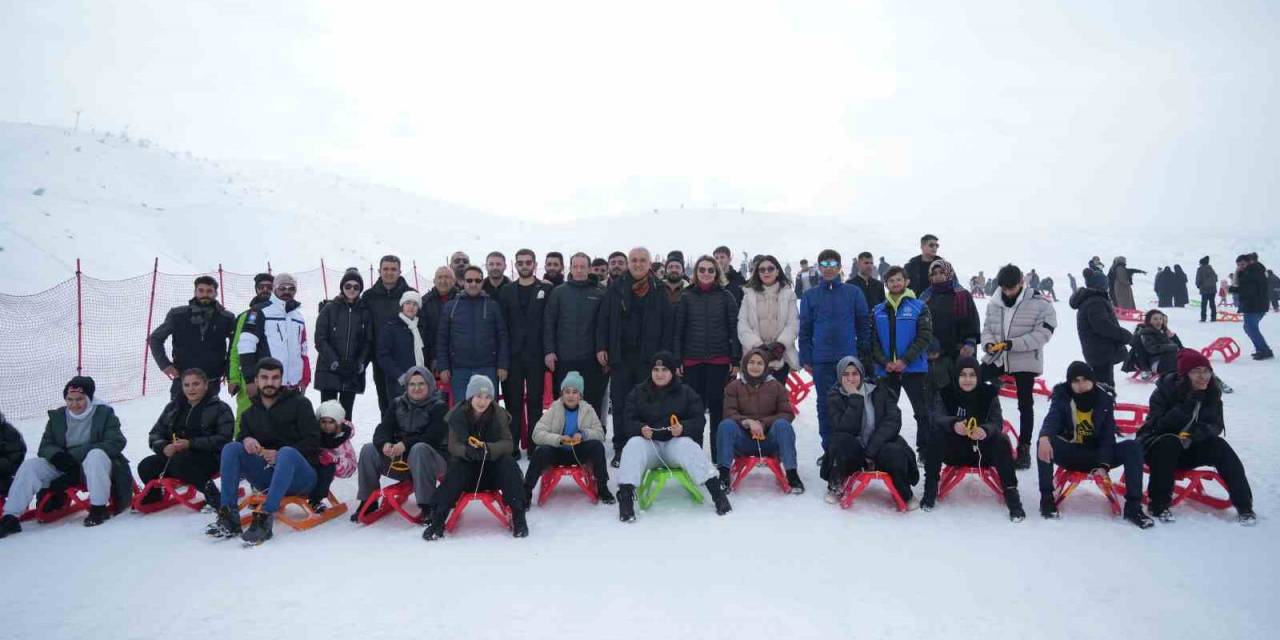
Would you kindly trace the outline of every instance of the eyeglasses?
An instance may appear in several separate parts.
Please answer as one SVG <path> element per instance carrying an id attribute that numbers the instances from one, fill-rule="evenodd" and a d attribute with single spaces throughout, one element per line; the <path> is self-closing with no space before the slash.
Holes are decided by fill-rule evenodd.
<path id="1" fill-rule="evenodd" d="M 483 282 L 483 278 L 465 278 L 463 282 L 470 284 L 479 284 Z"/>
<path id="2" fill-rule="evenodd" d="M 761 266 L 757 268 L 757 272 L 764 273 L 774 273 L 778 270 L 772 266 Z"/>
<path id="3" fill-rule="evenodd" d="M 717 269 L 713 268 L 700 267 L 697 269 L 697 273 L 702 274 L 713 274 L 713 275 L 717 273 Z"/>
<path id="4" fill-rule="evenodd" d="M 827 268 L 836 268 L 840 266 L 840 261 L 836 260 L 823 260 L 818 263 L 820 267 Z"/>

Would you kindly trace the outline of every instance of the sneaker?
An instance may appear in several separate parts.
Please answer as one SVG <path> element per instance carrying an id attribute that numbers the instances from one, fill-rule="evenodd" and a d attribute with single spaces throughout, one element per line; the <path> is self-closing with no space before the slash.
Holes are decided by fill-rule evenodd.
<path id="1" fill-rule="evenodd" d="M 254 546 L 261 545 L 273 537 L 273 515 L 265 512 L 254 511 L 250 528 L 240 536 L 245 545 Z"/>
<path id="2" fill-rule="evenodd" d="M 1124 519 L 1130 522 L 1141 529 L 1148 529 L 1154 527 L 1154 520 L 1145 513 L 1140 502 L 1127 502 L 1124 508 Z"/>
<path id="3" fill-rule="evenodd" d="M 1004 491 L 1005 502 L 1009 512 L 1009 517 L 1012 522 L 1017 523 L 1025 520 L 1026 514 L 1024 509 L 1021 503 L 1020 496 L 1016 488 L 1006 488 Z"/>
<path id="4" fill-rule="evenodd" d="M 10 535 L 22 532 L 19 516 L 12 515 L 5 515 L 0 520 L 0 539 Z"/>
<path id="5" fill-rule="evenodd" d="M 1150 516 L 1163 523 L 1170 524 L 1175 522 L 1176 520 L 1175 516 L 1171 509 L 1167 507 L 1161 508 L 1152 508 L 1150 511 Z"/>
<path id="6" fill-rule="evenodd" d="M 718 468 L 719 477 L 718 480 L 726 494 L 732 492 L 732 481 L 730 469 L 723 467 Z"/>
<path id="7" fill-rule="evenodd" d="M 1030 469 L 1030 459 L 1029 444 L 1018 444 L 1017 451 L 1016 468 L 1020 470 Z"/>
<path id="8" fill-rule="evenodd" d="M 217 519 L 206 528 L 206 534 L 216 538 L 229 538 L 241 536 L 242 530 L 238 509 L 230 506 L 219 507 Z"/>
<path id="9" fill-rule="evenodd" d="M 786 478 L 791 489 L 791 493 L 797 495 L 802 494 L 806 491 L 804 485 L 796 469 L 786 470 Z"/>
<path id="10" fill-rule="evenodd" d="M 328 506 L 321 500 L 309 500 L 308 505 L 312 512 L 316 514 L 321 514 L 328 510 Z"/>
<path id="11" fill-rule="evenodd" d="M 727 497 L 727 493 L 719 478 L 712 478 L 705 483 L 712 497 L 717 515 L 723 516 L 733 510 Z"/>
<path id="12" fill-rule="evenodd" d="M 521 509 L 512 509 L 512 527 L 513 537 L 518 538 L 526 538 L 529 534 L 529 529 L 527 523 L 525 511 Z"/>
<path id="13" fill-rule="evenodd" d="M 105 523 L 111 516 L 108 507 L 104 505 L 102 506 L 94 505 L 90 506 L 88 516 L 84 519 L 83 523 L 85 527 L 94 527 Z"/>
<path id="14" fill-rule="evenodd" d="M 615 504 L 617 500 L 610 490 L 607 485 L 603 484 L 597 487 L 597 495 L 601 503 L 608 505 Z"/>
<path id="15" fill-rule="evenodd" d="M 1051 495 L 1042 495 L 1040 503 L 1040 513 L 1044 519 L 1059 519 L 1060 515 L 1055 498 Z"/>
<path id="16" fill-rule="evenodd" d="M 834 504 L 838 503 L 843 492 L 843 479 L 833 477 L 828 483 L 826 495 L 823 500 L 829 504 Z"/>
<path id="17" fill-rule="evenodd" d="M 919 503 L 920 509 L 927 512 L 932 511 L 936 505 L 936 491 L 926 490 Z"/>
<path id="18" fill-rule="evenodd" d="M 613 468 L 619 468 L 620 466 L 621 456 L 622 454 L 620 449 L 616 449 L 613 457 L 609 465 Z"/>
<path id="19" fill-rule="evenodd" d="M 632 485 L 619 485 L 619 491 L 617 495 L 617 501 L 619 508 L 619 517 L 620 521 L 629 523 L 636 521 L 636 516 L 634 506 L 634 499 L 635 487 Z"/>
<path id="20" fill-rule="evenodd" d="M 366 512 L 366 504 L 368 508 L 367 513 L 375 513 L 380 508 L 379 501 L 375 498 L 368 498 L 358 506 L 349 518 L 351 522 L 358 523 L 361 514 Z"/>
<path id="21" fill-rule="evenodd" d="M 1239 512 L 1237 516 L 1237 522 L 1243 526 L 1253 526 L 1257 524 L 1257 515 L 1251 510 Z M 8 516 L 7 518 L 13 516 Z"/>

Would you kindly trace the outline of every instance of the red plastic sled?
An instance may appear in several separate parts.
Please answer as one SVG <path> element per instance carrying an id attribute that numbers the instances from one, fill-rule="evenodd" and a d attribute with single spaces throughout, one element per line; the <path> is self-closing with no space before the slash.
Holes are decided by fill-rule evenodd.
<path id="1" fill-rule="evenodd" d="M 1218 352 L 1222 354 L 1226 363 L 1230 363 L 1241 356 L 1241 349 L 1239 345 L 1233 338 L 1227 337 L 1220 337 L 1207 346 L 1201 349 L 1200 352 L 1205 358 L 1212 359 L 1213 353 Z"/>
<path id="2" fill-rule="evenodd" d="M 792 371 L 789 375 L 786 382 L 789 396 L 793 407 L 798 407 L 799 403 L 809 395 L 814 386 L 813 380 L 805 380 L 800 371 Z"/>
<path id="3" fill-rule="evenodd" d="M 509 529 L 512 525 L 511 511 L 503 501 L 501 493 L 496 491 L 465 492 L 458 500 L 453 511 L 446 522 L 446 531 L 452 533 L 457 527 L 466 508 L 473 500 L 477 500 L 500 522 Z"/>
<path id="4" fill-rule="evenodd" d="M 885 471 L 861 471 L 850 475 L 845 484 L 840 502 L 841 508 L 848 509 L 852 504 L 868 487 L 874 481 L 880 481 L 887 489 L 898 511 L 904 513 L 907 509 L 907 505 L 901 496 L 894 487 L 890 477 Z"/>
<path id="5" fill-rule="evenodd" d="M 1082 481 L 1092 479 L 1106 498 L 1114 515 L 1119 515 L 1123 509 L 1108 476 L 1096 477 L 1087 472 L 1073 471 L 1059 467 L 1056 471 L 1054 477 L 1054 496 L 1056 504 L 1061 506 L 1062 502 L 1075 490 Z"/>
<path id="6" fill-rule="evenodd" d="M 404 519 L 413 524 L 418 524 L 420 520 L 420 514 L 410 513 L 404 506 L 410 495 L 414 495 L 413 480 L 404 480 L 388 486 L 379 488 L 361 505 L 357 520 L 360 524 L 369 525 L 379 520 L 393 511 L 401 515 Z M 373 501 L 378 501 L 378 509 L 371 509 Z"/>
<path id="7" fill-rule="evenodd" d="M 46 512 L 46 507 L 53 496 L 53 492 L 47 492 L 39 499 L 35 508 L 27 510 L 20 517 L 21 522 L 33 520 L 42 524 L 52 523 L 74 514 L 88 510 L 90 506 L 90 499 L 87 487 L 83 483 L 65 490 L 66 502 L 62 508 Z M 109 509 L 113 514 L 117 512 L 115 497 L 111 496 L 108 505 Z M 137 495 L 138 489 L 137 482 L 133 482 L 133 495 Z"/>
<path id="8" fill-rule="evenodd" d="M 791 487 L 787 480 L 779 459 L 773 456 L 739 456 L 734 458 L 731 472 L 732 481 L 731 487 L 735 492 L 744 479 L 757 467 L 767 467 L 773 474 L 782 493 L 790 493 Z"/>
<path id="9" fill-rule="evenodd" d="M 1016 380 L 1011 376 L 1001 376 L 1002 386 L 999 390 L 999 395 L 1009 398 L 1017 398 Z M 1051 397 L 1052 392 L 1043 378 L 1035 378 L 1032 390 L 1033 396 L 1038 395 L 1048 398 Z"/>
<path id="10" fill-rule="evenodd" d="M 195 486 L 174 478 L 159 478 L 149 482 L 138 491 L 131 504 L 131 508 L 139 513 L 148 514 L 158 512 L 179 504 L 198 513 L 206 504 L 206 500 L 202 493 Z M 142 504 L 143 499 L 153 489 L 160 489 L 163 493 L 162 500 L 148 504 Z M 237 487 L 237 497 L 244 497 L 244 489 L 241 487 Z M 216 475 L 212 479 L 216 479 L 220 476 Z"/>
<path id="11" fill-rule="evenodd" d="M 1237 312 L 1223 311 L 1219 310 L 1217 313 L 1217 321 L 1234 322 L 1243 322 L 1243 315 Z"/>
<path id="12" fill-rule="evenodd" d="M 1116 403 L 1114 408 L 1115 412 L 1115 422 L 1117 431 L 1123 435 L 1135 435 L 1144 422 L 1150 409 L 1148 406 L 1130 403 Z M 1132 414 L 1132 416 L 1126 416 L 1125 413 Z"/>
<path id="13" fill-rule="evenodd" d="M 1137 309 L 1127 309 L 1115 308 L 1115 313 L 1118 320 L 1137 322 L 1145 322 L 1145 312 Z"/>
<path id="14" fill-rule="evenodd" d="M 538 498 L 538 505 L 543 506 L 549 499 L 557 486 L 564 477 L 569 476 L 587 496 L 593 504 L 598 503 L 599 499 L 593 473 L 584 465 L 555 465 L 543 472 L 540 478 L 540 486 Z"/>

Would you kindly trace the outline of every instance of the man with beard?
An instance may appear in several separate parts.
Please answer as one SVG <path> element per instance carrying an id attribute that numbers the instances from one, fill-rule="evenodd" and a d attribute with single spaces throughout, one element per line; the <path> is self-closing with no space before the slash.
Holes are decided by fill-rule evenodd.
<path id="1" fill-rule="evenodd" d="M 590 270 L 591 274 L 596 278 L 597 283 L 603 286 L 607 286 L 609 278 L 609 266 L 607 261 L 602 258 L 596 258 L 591 261 Z"/>
<path id="2" fill-rule="evenodd" d="M 505 255 L 498 251 L 493 251 L 488 254 L 485 264 L 487 273 L 487 276 L 483 286 L 484 291 L 492 298 L 496 300 L 498 296 L 498 291 L 511 282 L 509 278 L 505 276 L 507 265 Z"/>
<path id="3" fill-rule="evenodd" d="M 667 256 L 663 278 L 664 282 L 664 292 L 672 309 L 676 308 L 683 293 L 689 284 L 684 275 L 684 257 L 682 251 L 671 251 Z"/>
<path id="4" fill-rule="evenodd" d="M 306 325 L 300 305 L 295 299 L 297 288 L 297 281 L 291 274 L 283 273 L 276 277 L 273 295 L 266 302 L 254 306 L 245 318 L 244 329 L 238 344 L 239 365 L 246 380 L 256 375 L 258 359 L 272 357 L 283 365 L 282 384 L 287 388 L 304 391 L 310 381 L 310 371 Z M 250 397 L 256 393 L 253 386 L 249 385 Z"/>
<path id="5" fill-rule="evenodd" d="M 872 254 L 868 251 L 864 251 L 858 254 L 855 274 L 848 279 L 847 284 L 851 284 L 859 288 L 863 293 L 869 308 L 873 308 L 886 300 L 885 286 L 881 280 L 877 278 L 877 273 Z"/>
<path id="6" fill-rule="evenodd" d="M 608 284 L 611 284 L 628 271 L 628 255 L 620 251 L 613 251 L 608 258 Z"/>
<path id="7" fill-rule="evenodd" d="M 237 316 L 234 329 L 228 351 L 228 366 L 227 375 L 229 392 L 236 397 L 236 414 L 237 434 L 240 417 L 251 403 L 251 397 L 256 391 L 251 377 L 247 379 L 243 374 L 240 362 L 239 345 L 244 332 L 246 319 L 256 306 L 267 303 L 274 288 L 274 276 L 269 273 L 259 273 L 254 277 L 255 293 L 249 304 L 249 308 Z"/>
<path id="8" fill-rule="evenodd" d="M 457 251 L 450 257 L 450 266 L 454 274 L 455 281 L 458 283 L 458 287 L 460 290 L 463 277 L 463 272 L 470 264 L 469 256 L 465 252 Z"/>
<path id="9" fill-rule="evenodd" d="M 227 346 L 235 326 L 235 318 L 216 301 L 218 282 L 213 278 L 204 274 L 194 280 L 194 296 L 187 304 L 170 309 L 161 325 L 150 334 L 149 343 L 151 354 L 157 365 L 171 381 L 171 399 L 175 400 L 182 394 L 182 382 L 180 372 L 195 368 L 201 369 L 209 378 L 208 394 L 214 398 L 218 395 L 227 366 Z M 168 359 L 163 344 L 171 335 L 173 339 L 173 357 Z"/>
<path id="10" fill-rule="evenodd" d="M 554 287 L 563 283 L 565 279 L 563 271 L 564 271 L 563 256 L 561 252 L 555 251 L 547 253 L 545 258 L 544 273 L 543 279 Z"/>
<path id="11" fill-rule="evenodd" d="M 536 425 L 543 413 L 542 402 L 545 385 L 545 373 L 543 342 L 543 314 L 552 284 L 536 279 L 536 255 L 531 249 L 520 249 L 515 256 L 518 279 L 510 285 L 501 288 L 497 296 L 503 318 L 506 322 L 511 357 L 507 377 L 503 384 L 504 404 L 511 416 L 510 428 L 514 445 L 513 456 L 519 461 L 521 448 L 529 450 L 531 446 L 525 425 Z"/>

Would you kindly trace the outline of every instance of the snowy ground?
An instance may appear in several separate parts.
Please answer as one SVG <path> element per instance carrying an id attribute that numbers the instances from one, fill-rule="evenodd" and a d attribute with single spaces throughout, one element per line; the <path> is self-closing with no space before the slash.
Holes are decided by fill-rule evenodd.
<path id="1" fill-rule="evenodd" d="M 1189 346 L 1201 346 L 1221 335 L 1233 335 L 1246 349 L 1246 357 L 1217 369 L 1237 390 L 1227 398 L 1228 436 L 1246 463 L 1262 522 L 1251 530 L 1233 524 L 1234 513 L 1182 506 L 1178 523 L 1143 532 L 1112 516 L 1093 488 L 1084 488 L 1065 503 L 1062 521 L 1042 521 L 1036 514 L 1035 470 L 1019 472 L 1021 493 L 1032 517 L 1015 526 L 985 488 L 972 477 L 933 512 L 896 513 L 880 490 L 869 491 L 848 512 L 824 503 L 815 468 L 817 441 L 812 395 L 802 406 L 799 420 L 801 472 L 810 491 L 799 496 L 779 496 L 766 474 L 755 473 L 733 497 L 734 512 L 722 518 L 671 489 L 632 526 L 618 523 L 615 508 L 589 505 L 572 486 L 562 486 L 548 506 L 530 511 L 531 537 L 516 541 L 484 512 L 469 512 L 457 534 L 432 544 L 421 541 L 421 530 L 391 516 L 368 528 L 340 519 L 301 534 L 277 525 L 275 539 L 257 550 L 207 539 L 201 532 L 211 517 L 178 509 L 147 516 L 128 514 L 86 531 L 77 518 L 50 525 L 27 524 L 23 533 L 0 542 L 0 613 L 6 638 L 109 638 L 427 637 L 848 637 L 1247 638 L 1268 636 L 1270 607 L 1280 587 L 1273 519 L 1278 507 L 1280 438 L 1266 426 L 1280 410 L 1273 365 L 1247 359 L 1248 344 L 1239 324 L 1200 325 L 1189 310 L 1170 310 L 1173 326 Z M 127 454 L 135 464 L 146 454 L 145 435 L 163 403 L 152 397 L 116 406 L 130 440 Z M 1073 311 L 1058 303 L 1061 329 L 1047 351 L 1050 383 L 1060 379 L 1069 361 L 1079 355 Z M 369 440 L 377 405 L 371 392 L 356 401 L 357 442 Z M 1121 381 L 1120 400 L 1146 403 L 1150 387 Z M 335 482 L 334 493 L 354 506 L 355 478 Z M 26 419 L 17 425 L 34 447 L 44 422 Z M 1279 325 L 1273 317 L 1265 325 L 1274 338 Z M 1046 400 L 1037 398 L 1037 418 L 1043 415 Z M 1012 400 L 1004 400 L 1007 414 L 1017 414 Z"/>

